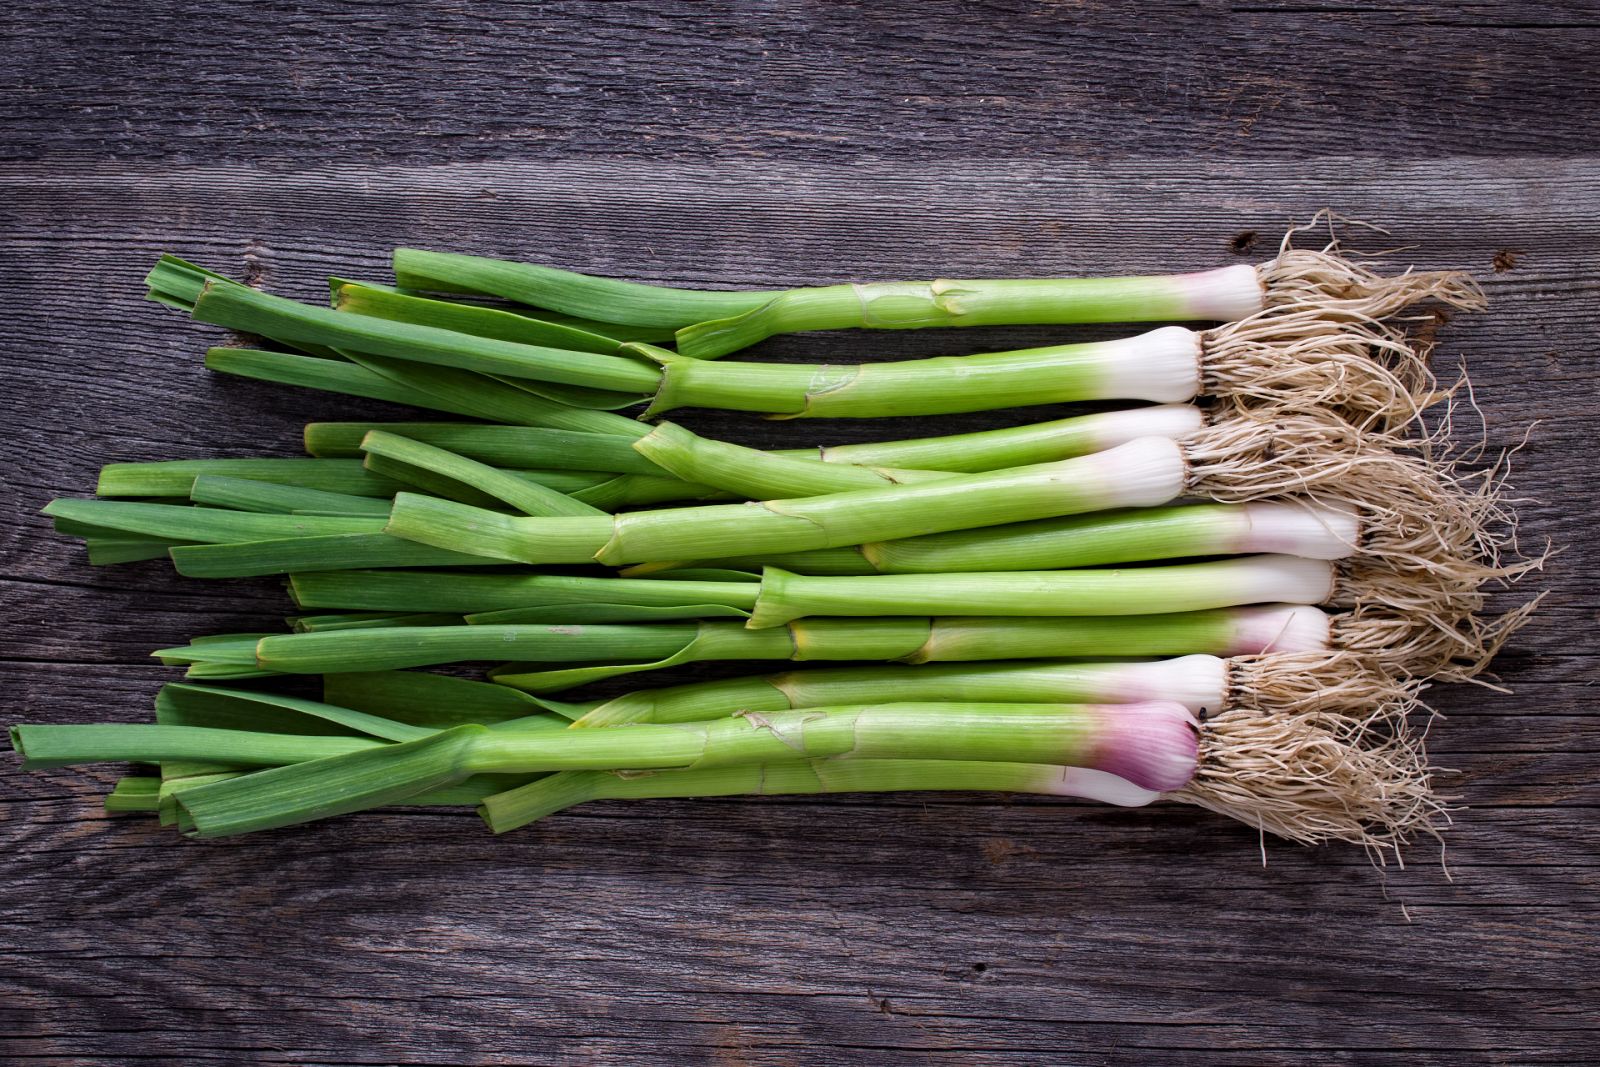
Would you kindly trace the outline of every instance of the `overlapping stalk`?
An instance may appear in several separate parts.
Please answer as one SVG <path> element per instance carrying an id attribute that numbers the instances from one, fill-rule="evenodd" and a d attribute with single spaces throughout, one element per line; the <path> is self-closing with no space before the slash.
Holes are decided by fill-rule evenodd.
<path id="1" fill-rule="evenodd" d="M 152 293 L 202 321 L 276 340 L 315 354 L 341 356 L 408 390 L 441 396 L 450 409 L 481 411 L 467 394 L 471 381 L 498 383 L 491 402 L 505 406 L 505 388 L 528 392 L 545 402 L 604 409 L 649 399 L 647 415 L 684 407 L 722 408 L 788 417 L 871 417 L 938 414 L 1086 400 L 1186 401 L 1204 394 L 1351 413 L 1359 423 L 1404 424 L 1433 398 L 1431 378 L 1410 348 L 1369 315 L 1351 314 L 1334 320 L 1313 307 L 1256 309 L 1247 315 L 1220 314 L 1230 325 L 1199 332 L 1171 325 L 1131 339 L 967 356 L 847 366 L 715 363 L 637 342 L 611 352 L 551 348 L 544 333 L 527 336 L 494 324 L 476 330 L 469 316 L 445 317 L 385 309 L 385 315 L 310 306 L 263 294 L 172 257 L 165 257 L 147 278 Z M 1400 305 L 1421 295 L 1440 295 L 1464 306 L 1474 303 L 1474 292 L 1413 282 L 1384 299 Z M 1126 304 L 1113 298 L 1103 308 L 1114 317 Z"/>
<path id="2" fill-rule="evenodd" d="M 333 280 L 331 309 L 282 300 L 168 256 L 147 279 L 154 299 L 286 349 L 213 348 L 206 363 L 224 372 L 411 405 L 484 422 L 322 423 L 306 427 L 306 458 L 111 465 L 97 500 L 52 503 L 57 529 L 85 538 L 95 563 L 169 558 L 190 577 L 289 576 L 296 633 L 216 635 L 156 654 L 201 681 L 323 674 L 324 702 L 187 683 L 163 691 L 154 727 L 16 727 L 12 742 L 35 768 L 111 758 L 159 765 L 120 782 L 107 808 L 149 812 L 201 837 L 263 829 L 389 804 L 474 804 L 497 832 L 592 799 L 919 789 L 1032 792 L 1138 805 L 1163 797 L 1210 808 L 1295 841 L 1346 840 L 1387 852 L 1440 819 L 1425 758 L 1404 722 L 1426 680 L 1473 678 L 1527 613 L 1484 619 L 1485 584 L 1534 565 L 1500 560 L 1510 538 L 1494 472 L 1467 475 L 1417 417 L 1442 395 L 1397 314 L 1422 299 L 1475 308 L 1482 301 L 1471 281 L 1450 272 L 1387 276 L 1287 243 L 1268 264 L 1169 277 L 865 284 L 755 293 L 672 290 L 481 258 L 399 250 L 398 288 Z M 779 331 L 1161 320 L 1223 322 L 1207 331 L 1167 326 L 1121 341 L 848 367 L 705 362 Z M 935 414 L 1094 399 L 1151 400 L 1158 405 L 953 436 L 764 452 L 621 416 L 618 408 L 718 407 L 787 418 Z M 704 661 L 856 663 L 589 699 L 566 691 L 602 679 Z M 408 669 L 497 662 L 485 684 Z M 627 566 L 624 575 L 546 572 L 547 566 Z M 495 308 L 455 292 L 512 301 Z"/>

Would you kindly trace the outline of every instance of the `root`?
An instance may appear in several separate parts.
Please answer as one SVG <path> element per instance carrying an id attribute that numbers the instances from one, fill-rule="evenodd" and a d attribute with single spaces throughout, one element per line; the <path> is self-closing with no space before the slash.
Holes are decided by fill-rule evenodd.
<path id="1" fill-rule="evenodd" d="M 1491 660 L 1532 615 L 1546 594 L 1541 594 L 1500 616 L 1482 617 L 1469 612 L 1457 617 L 1409 615 L 1365 605 L 1330 619 L 1330 635 L 1333 648 L 1369 657 L 1385 670 L 1417 678 L 1448 682 L 1469 681 L 1503 692 L 1486 672 Z"/>
<path id="2" fill-rule="evenodd" d="M 1199 768 L 1190 783 L 1167 797 L 1214 811 L 1276 835 L 1307 845 L 1338 840 L 1362 845 L 1381 863 L 1419 832 L 1435 836 L 1448 820 L 1445 807 L 1434 795 L 1422 742 L 1409 734 L 1360 736 L 1329 730 L 1314 712 L 1283 716 L 1240 711 L 1225 712 L 1202 726 Z"/>
<path id="3" fill-rule="evenodd" d="M 1448 397 L 1413 347 L 1392 331 L 1362 323 L 1337 324 L 1309 311 L 1287 314 L 1268 312 L 1202 333 L 1202 391 L 1251 406 L 1262 406 L 1289 413 L 1333 411 L 1362 429 L 1396 430 L 1417 420 L 1424 409 Z"/>
<path id="4" fill-rule="evenodd" d="M 1423 680 L 1388 672 L 1377 660 L 1348 651 L 1322 651 L 1301 653 L 1274 653 L 1228 659 L 1227 708 L 1279 716 L 1312 716 L 1315 722 L 1337 734 L 1344 728 L 1362 732 L 1380 727 L 1394 732 L 1401 728 L 1408 713 L 1418 706 Z"/>
<path id="5" fill-rule="evenodd" d="M 1456 511 L 1462 508 L 1446 467 L 1412 451 L 1414 443 L 1403 437 L 1357 426 L 1330 413 L 1305 411 L 1251 413 L 1235 412 L 1180 440 L 1188 466 L 1186 491 L 1220 501 L 1235 502 L 1296 494 L 1332 507 L 1355 507 L 1364 514 L 1401 514 L 1410 520 L 1446 509 Z"/>
<path id="6" fill-rule="evenodd" d="M 1480 574 L 1487 570 L 1467 560 L 1453 568 L 1437 562 L 1428 567 L 1392 567 L 1384 564 L 1352 559 L 1337 563 L 1333 592 L 1326 603 L 1331 607 L 1347 609 L 1368 606 L 1416 617 L 1420 620 L 1435 620 L 1444 625 L 1481 609 L 1485 601 Z"/>
<path id="7" fill-rule="evenodd" d="M 1412 305 L 1430 300 L 1462 310 L 1480 310 L 1487 305 L 1481 289 L 1464 271 L 1411 271 L 1392 276 L 1379 275 L 1346 256 L 1330 229 L 1336 217 L 1324 210 L 1304 226 L 1292 227 L 1285 235 L 1276 258 L 1258 267 L 1269 310 L 1292 314 L 1308 311 L 1333 321 L 1373 324 L 1390 317 Z M 1294 236 L 1325 222 L 1330 226 L 1329 241 L 1319 250 L 1293 248 Z"/>

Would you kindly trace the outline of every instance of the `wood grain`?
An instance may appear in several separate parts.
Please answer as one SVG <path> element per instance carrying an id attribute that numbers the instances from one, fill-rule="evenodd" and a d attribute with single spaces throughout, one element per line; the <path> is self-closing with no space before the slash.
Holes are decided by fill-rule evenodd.
<path id="1" fill-rule="evenodd" d="M 0 490 L 0 686 L 7 721 L 141 720 L 167 672 L 147 652 L 201 633 L 270 626 L 288 605 L 275 582 L 182 582 L 157 563 L 95 570 L 35 512 L 52 495 L 86 495 L 104 461 L 295 452 L 304 420 L 404 414 L 398 408 L 208 376 L 198 354 L 218 334 L 141 300 L 140 275 L 166 249 L 292 295 L 315 297 L 327 272 L 381 278 L 392 245 L 436 245 L 680 284 L 777 285 L 869 277 L 1183 270 L 1266 257 L 1285 224 L 1326 206 L 1389 228 L 1368 247 L 1407 246 L 1399 261 L 1474 269 L 1491 295 L 1491 311 L 1440 326 L 1441 360 L 1466 360 L 1491 448 L 1527 442 L 1515 459 L 1525 541 L 1568 546 L 1530 585 L 1553 592 L 1500 664 L 1514 695 L 1441 688 L 1432 745 L 1462 801 L 1444 872 L 1427 847 L 1381 873 L 1354 850 L 1265 847 L 1249 829 L 1178 806 L 1130 813 L 1027 799 L 946 796 L 595 804 L 495 840 L 466 812 L 393 812 L 206 845 L 97 809 L 115 769 L 24 775 L 0 760 L 0 1057 L 15 1063 L 243 1063 L 1575 1064 L 1595 1060 L 1596 916 L 1600 553 L 1594 542 L 1600 256 L 1594 12 L 1589 4 L 1296 5 L 886 4 L 384 6 L 359 2 L 316 16 L 280 3 L 152 6 L 135 27 L 109 5 L 18 5 L 4 15 L 16 50 L 0 81 L 0 282 L 8 462 Z M 759 349 L 775 359 L 851 359 L 976 351 L 1112 331 L 995 330 L 786 338 Z M 764 446 L 955 430 L 1038 418 L 1037 411 L 876 424 L 756 422 L 713 412 L 684 415 L 693 428 Z M 1461 407 L 1460 432 L 1480 433 L 1479 411 Z"/>

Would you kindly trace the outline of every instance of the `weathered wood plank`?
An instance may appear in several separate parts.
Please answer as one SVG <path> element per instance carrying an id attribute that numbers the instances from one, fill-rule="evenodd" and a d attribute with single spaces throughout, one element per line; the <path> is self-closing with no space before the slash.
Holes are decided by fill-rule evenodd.
<path id="1" fill-rule="evenodd" d="M 1379 5 L 1101 0 L 1067 5 L 984 2 L 710 5 L 578 3 L 473 5 L 452 0 L 405 6 L 358 0 L 312 16 L 285 0 L 219 4 L 203 22 L 178 5 L 143 6 L 135 34 L 118 4 L 30 5 L 7 15 L 10 48 L 3 116 L 12 159 L 84 152 L 121 159 L 247 159 L 292 166 L 333 160 L 566 159 L 581 155 L 627 156 L 652 164 L 665 158 L 933 159 L 966 156 L 1105 158 L 1120 155 L 1304 157 L 1328 153 L 1565 155 L 1594 135 L 1600 18 L 1583 0 L 1533 5 L 1472 2 Z"/>

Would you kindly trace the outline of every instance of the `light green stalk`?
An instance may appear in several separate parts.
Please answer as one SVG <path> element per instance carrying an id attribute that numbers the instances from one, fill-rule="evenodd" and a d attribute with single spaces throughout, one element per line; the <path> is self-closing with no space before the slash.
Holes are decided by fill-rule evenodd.
<path id="1" fill-rule="evenodd" d="M 432 326 L 337 311 L 277 297 L 213 276 L 205 278 L 190 313 L 194 320 L 298 344 L 384 356 L 486 374 L 501 374 L 587 388 L 641 394 L 651 392 L 658 377 L 651 368 L 631 359 L 474 336 Z"/>
<path id="2" fill-rule="evenodd" d="M 1249 521 L 1245 506 L 1233 504 L 1193 504 L 1056 518 L 812 552 L 740 557 L 709 561 L 712 565 L 751 569 L 768 564 L 801 574 L 836 576 L 1057 569 L 1233 553 Z"/>
<path id="3" fill-rule="evenodd" d="M 541 426 L 589 432 L 638 436 L 647 430 L 634 421 L 605 411 L 585 410 L 539 397 L 484 375 L 377 357 L 361 357 L 360 363 L 327 358 L 315 358 L 271 351 L 229 348 L 209 348 L 204 364 L 213 371 L 273 382 L 377 399 L 516 425 Z"/>
<path id="4" fill-rule="evenodd" d="M 830 463 L 853 464 L 959 472 L 979 472 L 1056 461 L 1103 451 L 1145 436 L 1180 437 L 1200 429 L 1204 420 L 1199 408 L 1184 404 L 1172 404 L 1091 414 L 1014 427 L 900 441 L 881 441 L 828 447 L 806 453 Z"/>
<path id="5" fill-rule="evenodd" d="M 602 480 L 594 486 L 573 490 L 569 496 L 607 512 L 633 507 L 647 507 L 655 504 L 684 501 L 725 500 L 734 499 L 734 494 L 713 487 L 685 481 L 673 477 L 638 474 L 622 474 Z M 545 480 L 545 472 L 538 472 L 538 478 Z"/>
<path id="6" fill-rule="evenodd" d="M 108 565 L 164 558 L 174 545 L 187 543 L 168 540 L 154 540 L 135 537 L 105 536 L 90 536 L 85 539 L 85 546 L 89 562 L 93 565 Z"/>
<path id="7" fill-rule="evenodd" d="M 408 387 L 356 364 L 337 359 L 312 357 L 268 350 L 228 347 L 215 347 L 207 350 L 204 361 L 207 368 L 216 372 L 263 381 L 373 399 L 462 415 L 482 417 L 476 405 L 437 397 Z"/>
<path id="8" fill-rule="evenodd" d="M 381 431 L 438 447 L 495 467 L 521 469 L 535 468 L 661 475 L 661 468 L 634 450 L 628 439 L 614 434 L 585 433 L 537 427 L 415 422 L 326 422 L 306 424 L 304 435 L 305 451 L 317 457 L 361 458 L 361 440 L 370 432 Z"/>
<path id="9" fill-rule="evenodd" d="M 195 478 L 189 496 L 194 503 L 254 512 L 278 514 L 306 514 L 349 517 L 366 516 L 387 516 L 391 502 L 385 498 L 353 495 L 221 475 L 202 475 Z"/>
<path id="10" fill-rule="evenodd" d="M 519 774 L 561 770 L 682 768 L 693 769 L 847 756 L 865 759 L 956 759 L 1082 766 L 1111 771 L 1148 788 L 1176 789 L 1193 775 L 1196 741 L 1187 721 L 1156 704 L 1143 711 L 1060 704 L 899 704 L 829 708 L 703 723 L 525 734 L 466 724 L 425 739 L 223 781 L 184 792 L 179 799 L 200 837 L 246 832 L 342 814 L 402 799 L 483 773 Z"/>
<path id="11" fill-rule="evenodd" d="M 888 282 L 789 290 L 757 308 L 716 321 L 704 321 L 677 331 L 677 350 L 694 359 L 713 359 L 749 346 L 774 334 L 851 328 L 896 329 L 997 325 L 1177 321 L 1208 317 L 1218 313 L 1197 305 L 1194 282 L 1205 275 L 1190 276 L 1004 280 L 937 280 L 929 282 Z M 1254 308 L 1242 305 L 1235 311 L 1238 316 L 1260 309 L 1259 300 Z"/>
<path id="12" fill-rule="evenodd" d="M 576 724 L 581 727 L 603 727 L 634 723 L 668 723 L 711 720 L 746 711 L 762 713 L 841 704 L 937 700 L 985 702 L 1051 702 L 1116 703 L 1137 697 L 1128 690 L 1129 663 L 1032 660 L 929 664 L 882 663 L 863 666 L 811 668 L 768 675 L 723 679 L 632 692 L 579 706 L 583 712 Z M 552 709 L 564 714 L 574 706 L 551 701 Z"/>
<path id="13" fill-rule="evenodd" d="M 102 500 L 62 499 L 51 501 L 42 512 L 61 521 L 86 523 L 100 528 L 119 530 L 152 538 L 214 543 L 335 534 L 382 533 L 385 521 L 380 518 L 265 514 L 163 504 Z"/>
<path id="14" fill-rule="evenodd" d="M 432 732 L 413 725 L 352 708 L 265 691 L 170 682 L 158 693 L 155 707 L 157 723 L 161 725 L 306 736 L 350 737 L 358 735 L 385 741 L 415 740 Z"/>
<path id="15" fill-rule="evenodd" d="M 105 800 L 105 810 L 109 813 L 134 812 L 155 812 L 158 808 L 161 779 L 155 776 L 130 776 L 121 777 Z"/>
<path id="16" fill-rule="evenodd" d="M 388 567 L 447 567 L 492 566 L 500 562 L 489 558 L 447 551 L 381 533 L 352 533 L 198 545 L 174 544 L 168 553 L 178 573 L 188 577 L 211 578 L 253 577 L 323 569 L 332 571 Z"/>
<path id="17" fill-rule="evenodd" d="M 459 616 L 440 613 L 373 613 L 336 613 L 289 616 L 285 620 L 294 632 L 313 632 L 340 629 L 374 628 L 390 626 L 432 626 L 464 624 L 465 620 Z"/>
<path id="18" fill-rule="evenodd" d="M 548 608 L 596 603 L 672 606 L 691 604 L 721 605 L 725 614 L 745 614 L 756 602 L 759 586 L 756 582 L 696 581 L 666 581 L 538 574 L 468 574 L 364 570 L 291 575 L 289 588 L 297 605 L 304 608 L 387 611 L 478 613 L 527 608 Z"/>
<path id="19" fill-rule="evenodd" d="M 650 286 L 516 262 L 398 247 L 393 254 L 394 272 L 400 285 L 411 289 L 482 293 L 600 321 L 674 329 L 709 319 L 738 314 L 757 307 L 778 295 L 778 291 L 703 291 Z"/>
<path id="20" fill-rule="evenodd" d="M 525 344 L 601 354 L 616 354 L 622 348 L 622 341 L 595 332 L 498 309 L 402 294 L 391 289 L 334 279 L 330 284 L 331 304 L 335 309 L 361 315 L 440 328 L 466 334 Z"/>
<path id="21" fill-rule="evenodd" d="M 919 615 L 940 614 L 1039 616 L 1141 615 L 1211 609 L 1266 602 L 1320 604 L 1332 594 L 1334 573 L 1329 562 L 1282 556 L 1253 556 L 1201 563 L 1109 569 L 946 573 L 933 577 L 918 575 L 823 577 L 796 575 L 775 567 L 766 568 L 748 625 L 753 629 L 777 626 L 805 616 Z"/>
<path id="22" fill-rule="evenodd" d="M 863 418 L 947 414 L 1071 402 L 1112 399 L 1179 400 L 1189 396 L 1169 396 L 1170 383 L 1161 383 L 1160 395 L 1143 395 L 1119 382 L 1114 372 L 1127 358 L 1124 342 L 1099 342 L 953 357 L 843 365 L 774 364 L 733 362 L 715 363 L 684 357 L 639 343 L 629 347 L 661 362 L 661 378 L 646 414 L 654 415 L 680 408 L 697 407 L 754 412 L 792 418 Z"/>
<path id="23" fill-rule="evenodd" d="M 90 762 L 117 761 L 156 763 L 168 760 L 204 760 L 251 766 L 269 766 L 319 759 L 382 746 L 386 743 L 368 738 L 302 736 L 195 727 L 110 724 L 57 726 L 24 724 L 11 727 L 12 748 L 23 756 L 23 770 L 39 770 Z"/>
<path id="24" fill-rule="evenodd" d="M 739 623 L 713 621 L 624 625 L 527 625 L 378 628 L 205 640 L 154 654 L 167 663 L 190 663 L 202 668 L 317 673 L 386 670 L 467 661 L 517 661 L 492 673 L 497 682 L 532 692 L 553 692 L 606 678 L 689 663 L 719 660 L 862 661 L 928 662 L 1042 658 L 1167 656 L 1194 653 L 1228 656 L 1259 653 L 1280 640 L 1293 609 L 1269 608 L 1094 618 L 896 618 L 799 620 L 782 628 L 751 630 Z M 533 671 L 530 663 L 590 662 L 593 666 Z"/>
<path id="25" fill-rule="evenodd" d="M 601 515 L 600 510 L 533 482 L 435 446 L 376 430 L 364 438 L 361 446 L 370 464 L 374 458 L 391 462 L 409 469 L 420 469 L 509 505 L 528 516 Z"/>
<path id="26" fill-rule="evenodd" d="M 1254 271 L 1246 266 L 1179 276 L 882 282 L 770 291 L 706 291 L 637 284 L 522 263 L 404 248 L 395 250 L 394 267 L 401 285 L 411 288 L 483 293 L 602 320 L 675 327 L 680 351 L 695 358 L 712 358 L 747 346 L 775 333 L 848 328 L 894 329 L 982 325 L 1165 321 L 1241 317 L 1261 308 L 1261 292 L 1254 281 Z"/>
<path id="27" fill-rule="evenodd" d="M 648 432 L 642 451 L 666 446 L 694 454 L 692 460 L 732 466 L 743 478 L 751 475 L 743 468 L 766 457 L 772 461 L 757 472 L 771 491 L 748 493 L 753 500 L 875 485 L 853 467 L 880 468 L 885 482 L 926 479 L 932 471 L 979 472 L 1055 461 L 1098 452 L 1147 436 L 1179 437 L 1199 429 L 1203 421 L 1200 410 L 1186 405 L 1166 405 L 1081 416 L 1012 428 L 928 438 L 761 453 L 698 437 L 679 427 L 663 424 Z M 663 469 L 617 434 L 588 434 L 528 427 L 446 423 L 311 423 L 305 428 L 306 451 L 320 457 L 360 457 L 360 439 L 370 430 L 380 430 L 432 444 L 497 467 L 611 471 L 661 475 Z M 818 477 L 808 467 L 820 461 L 845 468 L 850 484 L 804 480 Z M 797 460 L 809 464 L 805 470 L 794 465 Z"/>
<path id="28" fill-rule="evenodd" d="M 766 500 L 817 495 L 937 480 L 951 475 L 938 471 L 904 470 L 819 462 L 814 458 L 794 458 L 704 438 L 671 423 L 662 423 L 632 445 L 635 451 L 678 478 L 727 490 L 751 500 Z"/>
<path id="29" fill-rule="evenodd" d="M 400 482 L 368 472 L 357 460 L 339 459 L 268 458 L 264 459 L 210 459 L 108 464 L 101 469 L 96 494 L 109 497 L 190 497 L 196 478 L 203 476 L 229 477 L 329 493 L 387 499 L 403 487 Z"/>
<path id="30" fill-rule="evenodd" d="M 505 686 L 422 672 L 382 671 L 326 674 L 322 677 L 323 699 L 328 703 L 432 729 L 446 729 L 466 723 L 496 724 L 524 720 L 549 708 L 562 714 L 563 705 L 541 701 L 520 691 Z"/>
<path id="31" fill-rule="evenodd" d="M 545 326 L 568 328 L 622 343 L 638 340 L 654 342 L 672 341 L 673 329 L 663 327 L 647 327 L 600 321 L 539 308 L 535 308 L 509 303 L 505 305 L 486 305 L 506 313 L 531 319 Z M 357 285 L 365 290 L 376 290 L 404 296 L 438 300 L 437 293 L 419 289 L 368 282 L 349 282 L 344 279 L 329 277 L 330 292 L 336 293 L 340 286 L 350 284 Z M 468 302 L 468 306 L 477 307 L 485 306 L 471 294 L 461 290 L 448 300 L 452 303 Z M 452 290 L 439 290 L 448 293 Z"/>
<path id="32" fill-rule="evenodd" d="M 963 760 L 903 760 L 850 758 L 731 766 L 699 770 L 674 770 L 622 775 L 605 771 L 563 771 L 484 799 L 478 811 L 493 832 L 503 834 L 575 805 L 600 800 L 687 798 L 750 795 L 813 795 L 834 793 L 956 791 L 1071 795 L 1074 775 L 1083 773 L 1082 769 L 1029 763 L 978 762 Z M 1144 803 L 1159 795 L 1127 787 Z"/>
<path id="33" fill-rule="evenodd" d="M 610 518 L 515 518 L 413 494 L 398 494 L 386 532 L 438 547 L 527 563 L 581 563 L 596 561 L 611 565 L 798 551 L 842 546 L 1126 506 L 1163 504 L 1181 492 L 1184 474 L 1181 454 L 1171 442 L 1146 439 L 1094 456 L 998 472 L 958 476 L 922 483 L 744 505 L 632 512 Z"/>

